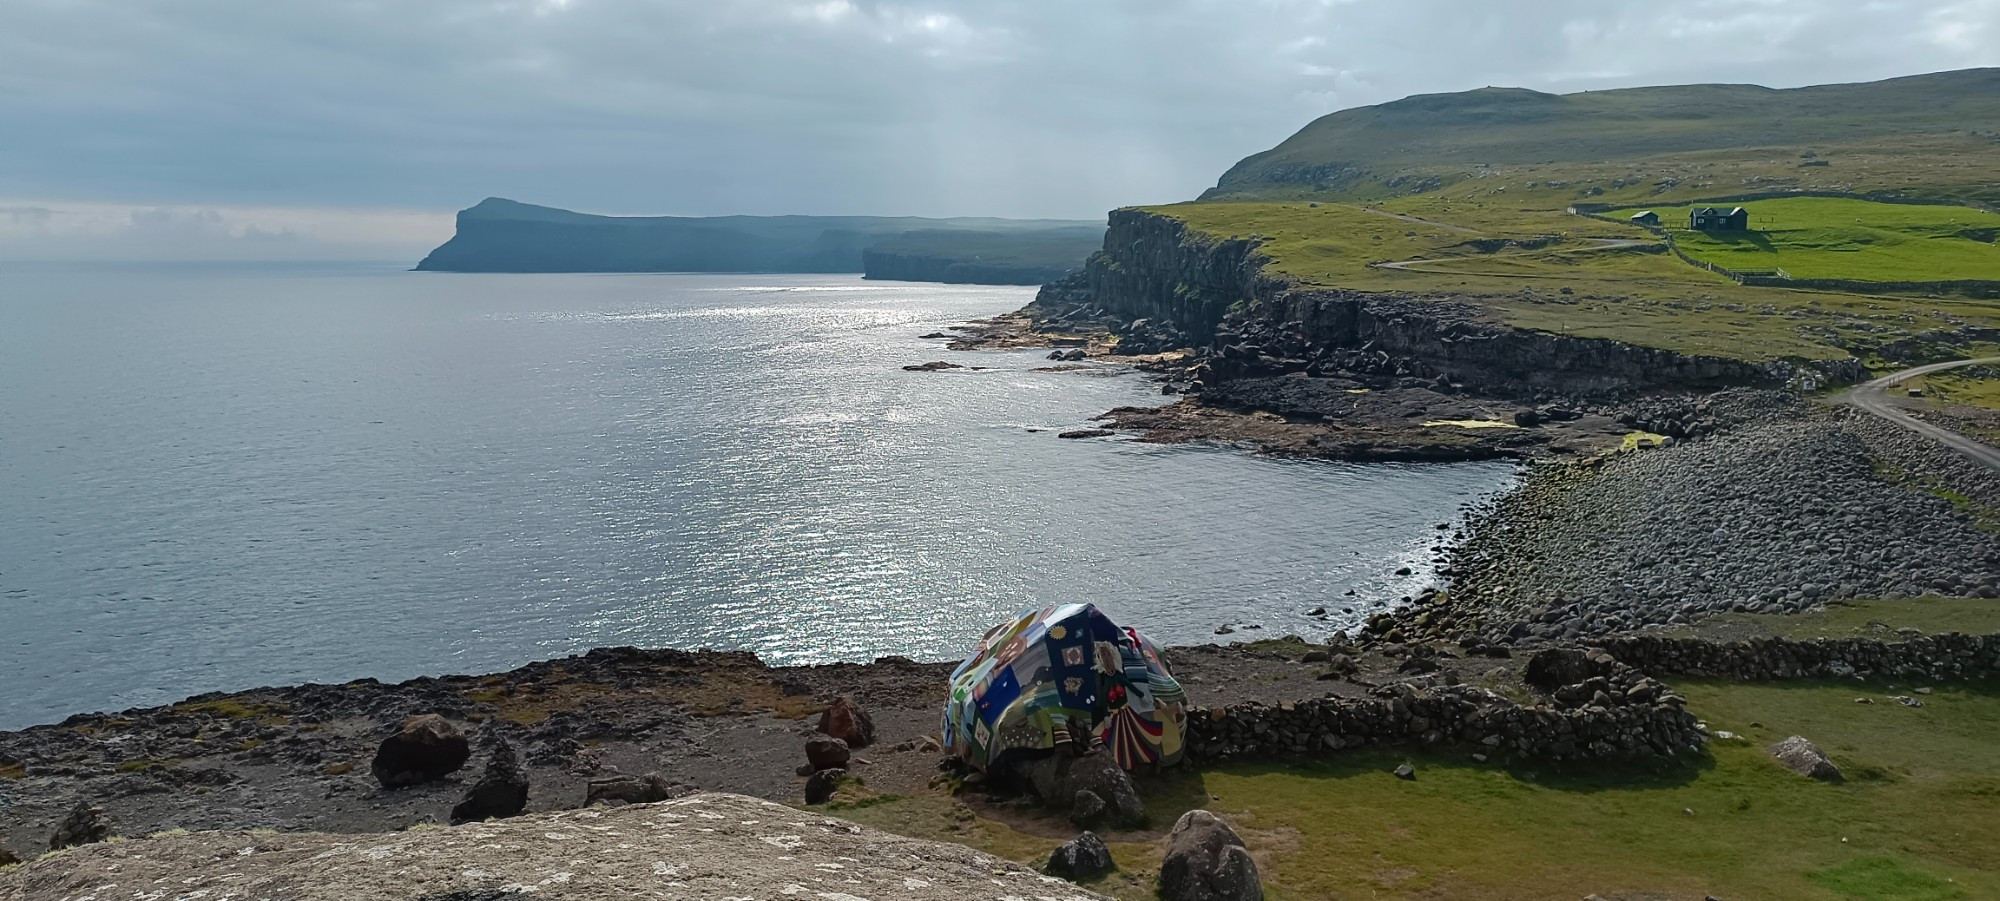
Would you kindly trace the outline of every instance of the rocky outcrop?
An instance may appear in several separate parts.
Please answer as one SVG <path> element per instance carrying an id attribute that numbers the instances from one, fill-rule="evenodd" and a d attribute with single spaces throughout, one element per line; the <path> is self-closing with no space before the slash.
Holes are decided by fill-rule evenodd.
<path id="1" fill-rule="evenodd" d="M 1776 383 L 1793 374 L 1792 364 L 1761 364 L 1515 328 L 1493 322 L 1485 311 L 1452 298 L 1304 288 L 1270 268 L 1256 238 L 1221 239 L 1198 231 L 1169 216 L 1129 208 L 1112 212 L 1103 250 L 1086 261 L 1083 272 L 1044 287 L 1031 310 L 1039 327 L 1058 329 L 1088 324 L 1119 332 L 1121 353 L 1146 353 L 1184 345 L 1203 351 L 1208 366 L 1196 373 L 1206 394 L 1221 402 L 1255 404 L 1256 398 L 1229 398 L 1217 390 L 1245 378 L 1351 372 L 1420 378 L 1509 397 L 1549 390 L 1571 395 L 1613 394 L 1634 390 Z M 1831 364 L 1824 376 L 1851 379 L 1863 374 L 1857 365 Z"/>
<path id="2" fill-rule="evenodd" d="M 535 815 L 450 828 L 379 834 L 196 832 L 95 846 L 46 857 L 0 876 L 0 898 L 151 897 L 165 883 L 184 896 L 282 898 L 292 901 L 391 901 L 536 897 L 579 899 L 862 898 L 952 901 L 1006 897 L 1091 901 L 1104 897 L 1011 862 L 956 845 L 910 839 L 742 795 L 704 794 L 658 804 Z"/>
<path id="3" fill-rule="evenodd" d="M 1134 826 L 1145 822 L 1146 810 L 1128 773 L 1105 750 L 1097 749 L 1080 757 L 1059 750 L 1033 759 L 1010 755 L 1008 765 L 1012 777 L 1050 806 L 1069 809 L 1073 817 L 1084 825 Z"/>
<path id="4" fill-rule="evenodd" d="M 102 810 L 86 801 L 80 799 L 53 831 L 49 841 L 49 849 L 53 851 L 106 841 L 111 835 L 110 827 L 102 820 Z"/>

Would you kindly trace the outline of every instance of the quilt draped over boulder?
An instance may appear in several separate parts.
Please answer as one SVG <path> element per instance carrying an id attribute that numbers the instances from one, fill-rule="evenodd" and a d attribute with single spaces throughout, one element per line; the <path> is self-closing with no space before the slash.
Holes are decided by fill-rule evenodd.
<path id="1" fill-rule="evenodd" d="M 1186 695 L 1160 658 L 1157 648 L 1133 629 L 1118 626 L 1091 604 L 1070 604 L 1031 610 L 990 630 L 952 676 L 942 733 L 946 748 L 983 771 L 1010 752 L 1070 749 L 1081 754 L 1089 745 L 1106 748 L 1121 767 L 1130 770 L 1143 764 L 1170 765 L 1182 754 Z"/>

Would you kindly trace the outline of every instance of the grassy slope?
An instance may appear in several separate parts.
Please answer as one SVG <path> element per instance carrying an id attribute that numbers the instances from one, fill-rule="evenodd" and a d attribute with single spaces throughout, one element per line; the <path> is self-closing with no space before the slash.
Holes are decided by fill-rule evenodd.
<path id="1" fill-rule="evenodd" d="M 2000 230 L 2000 214 L 1960 207 L 1889 204 L 1839 198 L 1786 198 L 1746 203 L 1752 215 L 1750 232 L 1698 232 L 1683 227 L 1671 229 L 1679 248 L 1698 259 L 1736 270 L 1784 268 L 1793 278 L 1832 278 L 1871 281 L 1925 281 L 1963 279 L 2000 279 L 2000 245 L 1965 236 L 1966 231 Z M 1687 206 L 1650 206 L 1669 226 L 1686 223 Z M 1621 219 L 1639 211 L 1627 208 L 1607 215 Z"/>
<path id="2" fill-rule="evenodd" d="M 1490 89 L 1418 97 L 1333 113 L 1314 121 L 1275 148 L 1247 158 L 1227 172 L 1207 198 L 1290 199 L 1311 195 L 1349 199 L 1377 199 L 1408 194 L 1419 186 L 1461 198 L 1505 193 L 1564 203 L 1582 199 L 1644 203 L 1797 187 L 1896 193 L 1929 199 L 2000 203 L 2000 69 L 1979 69 L 1882 81 L 1778 91 L 1748 85 L 1689 85 L 1551 95 L 1516 89 Z"/>
<path id="3" fill-rule="evenodd" d="M 2000 749 L 2000 686 L 1937 686 L 1918 710 L 1887 701 L 1912 685 L 1850 682 L 1766 685 L 1687 682 L 1678 686 L 1710 725 L 1743 738 L 1716 742 L 1708 758 L 1668 771 L 1513 769 L 1472 761 L 1465 753 L 1344 755 L 1331 761 L 1296 765 L 1238 764 L 1142 782 L 1159 827 L 1190 807 L 1203 806 L 1230 815 L 1258 855 L 1272 898 L 1575 898 L 1588 893 L 1664 892 L 1671 897 L 1909 900 L 2000 898 Z M 929 794 L 840 811 L 840 815 L 903 833 L 960 841 L 1015 859 L 1032 862 L 1069 835 L 1061 824 L 1001 809 L 979 816 L 952 799 Z M 1860 604 L 1802 618 L 1736 617 L 1730 633 L 1854 634 L 1879 632 L 1869 621 L 1920 628 L 1989 631 L 2000 626 L 2000 602 L 1933 600 Z M 1109 837 L 1124 872 L 1094 887 L 1119 897 L 1147 898 L 1160 852 L 1158 830 Z M 1813 738 L 1847 771 L 1848 781 L 1834 786 L 1812 782 L 1777 768 L 1760 748 L 1793 733 Z M 1419 769 L 1414 783 L 1396 779 L 1388 771 L 1407 758 Z"/>
<path id="4" fill-rule="evenodd" d="M 1280 269 L 1315 285 L 1446 294 L 1474 300 L 1511 325 L 1754 360 L 1866 358 L 1875 346 L 1936 329 L 2000 325 L 2000 301 L 1904 299 L 1747 288 L 1657 255 L 1579 252 L 1588 237 L 1645 237 L 1643 231 L 1562 215 L 1572 203 L 1653 207 L 1755 193 L 1814 190 L 2000 207 L 2000 69 L 1980 69 L 1870 83 L 1778 91 L 1744 85 L 1697 85 L 1551 95 L 1508 88 L 1422 96 L 1323 116 L 1278 146 L 1240 161 L 1203 199 L 1226 206 L 1179 205 L 1157 209 L 1217 235 L 1265 234 Z M 1738 261 L 1731 268 L 1787 268 L 1798 278 L 1820 275 L 1822 262 L 1846 266 L 1845 277 L 1976 277 L 2000 251 L 1965 238 L 1924 238 L 1933 223 L 1911 223 L 1819 241 L 1813 255 L 1766 262 L 1754 243 L 1701 248 Z M 1545 253 L 1480 256 L 1452 246 L 1472 236 L 1513 237 L 1537 234 L 1564 236 Z M 1362 204 L 1458 226 L 1475 234 L 1369 218 Z M 1369 269 L 1368 261 L 1443 258 L 1464 257 L 1402 270 Z M 1900 207 L 1871 216 L 1930 217 L 1937 209 Z M 1943 215 L 1973 218 L 1976 211 L 1958 208 Z"/>
<path id="5" fill-rule="evenodd" d="M 1646 239 L 1649 234 L 1636 228 L 1492 199 L 1459 200 L 1423 195 L 1368 207 L 1332 202 L 1211 202 L 1149 207 L 1149 211 L 1178 218 L 1200 231 L 1221 237 L 1264 236 L 1262 248 L 1278 269 L 1309 285 L 1444 295 L 1486 306 L 1496 320 L 1520 327 L 1742 359 L 1836 359 L 1866 355 L 1872 345 L 1964 323 L 2000 326 L 2000 302 L 1953 298 L 1920 300 L 1741 286 L 1663 254 L 1593 249 L 1600 239 Z M 1469 242 L 1488 239 L 1553 240 L 1532 252 L 1512 247 L 1485 254 Z M 1404 269 L 1371 268 L 1371 261 L 1438 260 Z"/>

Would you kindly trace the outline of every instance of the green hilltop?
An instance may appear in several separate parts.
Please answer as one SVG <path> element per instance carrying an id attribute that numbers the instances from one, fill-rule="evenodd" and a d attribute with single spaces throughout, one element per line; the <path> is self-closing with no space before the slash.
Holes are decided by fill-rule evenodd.
<path id="1" fill-rule="evenodd" d="M 1497 180 L 1567 182 L 1547 190 L 1575 199 L 1695 199 L 1715 194 L 1810 189 L 1989 205 L 2000 204 L 2000 67 L 1903 77 L 1868 83 L 1773 89 L 1750 85 L 1696 85 L 1634 88 L 1556 95 L 1515 88 L 1486 88 L 1458 93 L 1423 95 L 1324 115 L 1272 149 L 1239 161 L 1202 199 L 1377 199 L 1432 191 L 1468 197 Z"/>

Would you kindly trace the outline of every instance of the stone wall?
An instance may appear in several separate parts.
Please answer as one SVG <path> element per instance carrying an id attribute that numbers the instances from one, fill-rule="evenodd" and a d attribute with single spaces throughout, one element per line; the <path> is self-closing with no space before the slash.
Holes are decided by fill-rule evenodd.
<path id="1" fill-rule="evenodd" d="M 1553 760 L 1666 757 L 1699 751 L 1706 738 L 1678 696 L 1666 692 L 1645 701 L 1564 708 L 1555 702 L 1524 707 L 1486 690 L 1461 687 L 1420 691 L 1398 685 L 1388 698 L 1322 698 L 1272 706 L 1253 703 L 1191 711 L 1187 729 L 1187 753 L 1198 761 L 1324 757 L 1347 749 L 1402 745 L 1455 745 L 1504 758 Z"/>
<path id="2" fill-rule="evenodd" d="M 2000 676 L 2000 635 L 1970 636 L 1956 633 L 1917 637 L 1895 642 L 1861 638 L 1801 640 L 1766 638 L 1727 642 L 1700 639 L 1633 636 L 1601 640 L 1595 645 L 1618 660 L 1654 676 L 1680 675 L 1757 681 L 1872 675 L 1938 681 L 1959 681 Z"/>

